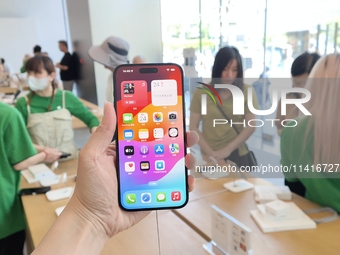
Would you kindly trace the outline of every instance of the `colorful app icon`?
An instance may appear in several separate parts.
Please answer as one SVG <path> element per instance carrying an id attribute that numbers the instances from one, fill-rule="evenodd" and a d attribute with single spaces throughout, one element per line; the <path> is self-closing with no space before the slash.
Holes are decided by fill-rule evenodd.
<path id="1" fill-rule="evenodd" d="M 139 135 L 139 139 L 148 139 L 149 137 L 149 133 L 148 129 L 139 129 L 138 133 Z"/>
<path id="2" fill-rule="evenodd" d="M 141 123 L 147 123 L 148 121 L 148 114 L 143 112 L 139 113 L 138 114 L 138 122 Z"/>
<path id="3" fill-rule="evenodd" d="M 177 119 L 177 112 L 170 112 L 169 111 L 168 116 L 169 121 L 176 121 Z"/>
<path id="4" fill-rule="evenodd" d="M 163 160 L 156 160 L 155 163 L 155 169 L 158 171 L 164 170 L 165 168 L 165 161 Z"/>
<path id="5" fill-rule="evenodd" d="M 172 137 L 173 138 L 178 136 L 178 129 L 176 128 L 169 128 L 168 134 L 169 132 L 169 137 Z"/>
<path id="6" fill-rule="evenodd" d="M 179 145 L 176 143 L 173 143 L 169 144 L 169 149 L 171 154 L 175 154 L 179 153 Z"/>
<path id="7" fill-rule="evenodd" d="M 150 165 L 149 161 L 144 161 L 140 162 L 140 170 L 143 171 L 148 171 L 150 169 Z"/>
<path id="8" fill-rule="evenodd" d="M 124 168 L 126 172 L 134 172 L 135 170 L 135 163 L 131 161 L 132 162 L 125 162 L 125 168 Z"/>
<path id="9" fill-rule="evenodd" d="M 163 138 L 164 136 L 164 132 L 163 128 L 156 128 L 152 131 L 154 131 L 154 138 L 159 139 L 159 138 Z"/>
<path id="10" fill-rule="evenodd" d="M 175 191 L 171 193 L 171 200 L 174 201 L 180 201 L 181 199 L 181 193 L 179 191 Z"/>
<path id="11" fill-rule="evenodd" d="M 134 146 L 125 146 L 124 149 L 124 153 L 126 156 L 130 156 L 134 155 Z"/>
<path id="12" fill-rule="evenodd" d="M 133 94 L 135 93 L 134 84 L 135 83 L 125 83 L 124 85 L 123 92 L 124 90 L 124 94 Z"/>
<path id="13" fill-rule="evenodd" d="M 162 122 L 163 120 L 163 113 L 161 112 L 154 112 L 153 115 L 153 121 L 156 122 Z"/>
<path id="14" fill-rule="evenodd" d="M 145 155 L 149 154 L 149 150 L 148 146 L 144 145 L 140 147 L 140 153 L 141 155 Z"/>
<path id="15" fill-rule="evenodd" d="M 141 196 L 141 202 L 144 203 L 150 203 L 151 201 L 151 193 L 142 193 Z"/>
<path id="16" fill-rule="evenodd" d="M 165 202 L 166 200 L 166 193 L 164 192 L 158 192 L 156 195 L 156 201 L 159 202 Z"/>
<path id="17" fill-rule="evenodd" d="M 136 203 L 137 199 L 136 201 L 136 194 L 127 194 L 126 197 L 126 203 L 128 204 L 132 204 Z"/>
<path id="18" fill-rule="evenodd" d="M 164 145 L 162 144 L 156 144 L 154 147 L 154 153 L 157 155 L 164 154 Z"/>
<path id="19" fill-rule="evenodd" d="M 124 130 L 124 139 L 126 140 L 130 140 L 134 138 L 134 131 L 132 130 Z"/>
<path id="20" fill-rule="evenodd" d="M 127 124 L 131 124 L 133 121 L 133 114 L 131 113 L 124 113 L 123 116 L 123 123 Z"/>

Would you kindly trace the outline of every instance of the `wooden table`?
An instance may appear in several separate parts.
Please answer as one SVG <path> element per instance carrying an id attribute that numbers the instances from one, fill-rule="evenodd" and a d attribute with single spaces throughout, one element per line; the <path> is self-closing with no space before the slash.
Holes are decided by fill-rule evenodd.
<path id="1" fill-rule="evenodd" d="M 98 121 L 101 121 L 103 116 L 103 109 L 100 107 L 94 104 L 83 99 L 79 98 L 82 103 L 100 120 Z M 79 119 L 74 116 L 72 118 L 72 125 L 73 129 L 75 129 L 86 128 L 87 126 Z"/>
<path id="2" fill-rule="evenodd" d="M 250 210 L 256 209 L 253 190 L 237 193 L 228 192 L 223 186 L 224 182 L 234 181 L 233 177 L 213 180 L 202 178 L 200 174 L 194 173 L 197 177 L 195 189 L 190 195 L 190 201 L 184 209 L 169 211 L 158 211 L 159 217 L 161 248 L 162 254 L 206 254 L 202 248 L 203 243 L 211 240 L 211 205 L 215 205 L 243 223 L 253 230 L 253 249 L 254 255 L 289 255 L 338 254 L 340 247 L 340 242 L 337 240 L 340 232 L 340 220 L 318 225 L 316 229 L 280 232 L 264 234 L 250 216 Z M 151 214 L 135 226 L 119 234 L 108 241 L 102 253 L 103 255 L 114 254 L 158 254 L 158 250 L 155 212 Z M 49 228 L 57 218 L 55 209 L 66 204 L 68 200 L 62 200 L 54 202 L 49 202 L 44 195 L 22 196 L 23 204 L 27 220 L 28 232 L 28 247 L 35 248 Z M 77 159 L 60 163 L 59 168 L 55 171 L 58 175 L 64 172 L 70 175 L 76 174 Z M 302 197 L 294 195 L 293 200 L 302 210 L 319 207 Z M 248 178 L 247 180 L 255 185 L 272 185 L 268 182 L 258 178 Z M 21 187 L 33 187 L 39 184 L 29 184 L 23 179 Z M 74 185 L 74 179 L 69 179 L 67 185 Z M 60 188 L 63 184 L 52 188 Z"/>
<path id="3" fill-rule="evenodd" d="M 159 222 L 161 246 L 162 254 L 204 254 L 203 246 L 205 240 L 174 214 L 170 211 L 159 211 Z M 107 255 L 112 254 L 158 254 L 156 214 L 153 212 L 138 224 L 110 239 L 107 243 L 102 253 Z M 34 196 L 26 196 L 22 198 L 27 221 L 29 235 L 27 238 L 30 243 L 28 246 L 33 248 L 37 246 L 50 227 L 57 218 L 55 211 L 56 208 L 66 205 L 68 200 L 62 200 L 54 202 L 49 202 L 44 194 Z"/>
<path id="4" fill-rule="evenodd" d="M 54 202 L 49 202 L 45 195 L 31 195 L 27 196 L 22 196 L 22 201 L 26 217 L 27 227 L 26 236 L 28 252 L 32 252 L 33 250 L 56 219 L 55 209 L 62 206 L 66 205 L 68 200 L 62 200 Z M 72 159 L 64 162 L 60 162 L 58 168 L 53 172 L 57 175 L 61 174 L 66 172 L 68 176 L 76 175 L 78 160 L 76 159 Z M 39 182 L 29 184 L 23 176 L 21 179 L 21 189 L 26 188 L 30 188 L 41 187 Z M 75 184 L 74 178 L 69 178 L 66 184 L 62 184 L 54 185 L 50 188 L 56 189 L 68 186 L 74 186 Z"/>
<path id="5" fill-rule="evenodd" d="M 179 254 L 206 254 L 202 247 L 205 242 L 204 239 L 171 211 L 158 211 L 158 217 L 160 232 L 161 252 L 168 255 Z M 103 255 L 116 254 L 132 255 L 139 254 L 158 254 L 157 228 L 156 224 L 155 211 L 149 215 L 149 216 L 133 227 L 115 236 L 108 241 L 102 253 Z M 31 195 L 29 196 L 23 196 L 22 200 L 27 222 L 27 245 L 30 252 L 37 246 L 50 227 L 57 218 L 55 211 L 56 208 L 66 205 L 69 199 L 52 202 L 48 201 L 45 195 Z M 61 163 L 55 173 L 58 174 L 65 172 L 69 175 L 76 174 L 77 160 L 71 160 Z M 40 186 L 38 184 L 28 184 L 23 178 L 21 187 L 23 188 Z M 70 179 L 67 183 L 66 186 L 70 186 L 75 184 L 74 179 Z M 65 184 L 52 186 L 52 188 L 58 188 L 65 187 Z"/>
<path id="6" fill-rule="evenodd" d="M 18 92 L 18 88 L 14 87 L 0 87 L 0 94 L 4 93 L 9 94 L 14 94 L 17 90 Z"/>
<path id="7" fill-rule="evenodd" d="M 205 240 L 181 220 L 174 214 L 170 211 L 159 211 L 158 216 L 160 235 L 161 254 L 164 255 L 188 254 L 207 255 L 202 246 L 205 242 Z M 147 255 L 158 254 L 157 228 L 156 221 L 156 214 L 154 212 L 133 227 L 119 234 L 108 241 L 101 255 L 121 254 L 128 255 L 142 254 L 140 255 L 149 254 Z"/>
<path id="8" fill-rule="evenodd" d="M 201 173 L 191 170 L 191 176 L 192 174 L 195 178 L 195 188 L 190 194 L 190 200 L 188 201 L 193 201 L 199 199 L 209 196 L 214 195 L 218 193 L 225 192 L 226 190 L 223 184 L 238 179 L 240 175 L 236 173 L 229 173 L 229 175 L 228 176 L 224 178 L 220 178 L 212 179 L 204 177 Z M 243 173 L 244 177 L 248 177 L 248 181 L 252 183 L 254 185 L 273 185 L 270 183 L 262 179 L 256 178 L 252 178 L 252 175 L 248 173 Z"/>
<path id="9" fill-rule="evenodd" d="M 330 223 L 318 224 L 317 229 L 280 232 L 264 234 L 256 224 L 250 215 L 250 210 L 256 209 L 256 203 L 254 199 L 254 191 L 251 190 L 239 193 L 233 193 L 227 190 L 189 202 L 185 208 L 173 211 L 208 241 L 211 241 L 211 206 L 215 205 L 252 229 L 253 233 L 253 254 L 265 255 L 286 254 L 338 254 L 340 249 L 340 242 L 337 240 L 340 232 L 340 220 L 335 221 Z M 319 207 L 307 200 L 294 194 L 293 201 L 302 209 L 309 209 Z M 260 179 L 254 178 L 247 179 L 254 184 Z M 215 184 L 218 186 L 220 182 L 218 179 Z"/>

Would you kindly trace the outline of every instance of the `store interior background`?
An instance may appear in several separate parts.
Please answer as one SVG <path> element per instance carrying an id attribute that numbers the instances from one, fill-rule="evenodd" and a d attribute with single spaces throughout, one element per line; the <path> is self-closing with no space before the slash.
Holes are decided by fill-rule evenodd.
<path id="1" fill-rule="evenodd" d="M 80 43 L 79 53 L 84 59 L 83 79 L 78 83 L 75 91 L 79 96 L 100 106 L 104 106 L 106 85 L 109 72 L 101 65 L 93 62 L 87 55 L 88 48 L 92 45 L 98 45 L 108 36 L 115 35 L 126 39 L 130 45 L 130 59 L 139 54 L 143 55 L 148 62 L 172 62 L 184 65 L 183 48 L 194 48 L 196 53 L 195 68 L 199 77 L 210 77 L 215 54 L 221 46 L 230 45 L 237 47 L 244 59 L 244 78 L 258 78 L 265 68 L 269 69 L 267 75 L 269 79 L 290 77 L 290 65 L 296 57 L 306 51 L 317 52 L 321 55 L 332 53 L 340 50 L 340 5 L 334 0 L 186 0 L 55 0 L 51 1 L 39 0 L 22 1 L 18 0 L 0 0 L 0 54 L 15 71 L 20 69 L 24 55 L 32 52 L 33 45 L 39 44 L 49 55 L 55 63 L 60 61 L 63 54 L 58 48 L 58 40 L 68 40 L 72 52 L 72 42 L 76 41 Z M 280 160 L 279 139 L 275 129 L 267 125 L 258 129 L 249 140 L 249 145 L 256 155 L 260 163 L 278 165 Z M 88 132 L 77 133 L 79 148 Z M 186 93 L 186 107 L 190 106 L 190 93 Z M 282 184 L 283 178 L 271 180 L 277 184 Z"/>

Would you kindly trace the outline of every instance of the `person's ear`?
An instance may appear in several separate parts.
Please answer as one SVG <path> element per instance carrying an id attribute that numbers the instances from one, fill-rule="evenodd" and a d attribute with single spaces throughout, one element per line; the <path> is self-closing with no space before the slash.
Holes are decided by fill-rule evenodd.
<path id="1" fill-rule="evenodd" d="M 51 82 L 55 79 L 56 75 L 55 71 L 54 73 L 53 71 L 49 76 L 49 81 Z"/>

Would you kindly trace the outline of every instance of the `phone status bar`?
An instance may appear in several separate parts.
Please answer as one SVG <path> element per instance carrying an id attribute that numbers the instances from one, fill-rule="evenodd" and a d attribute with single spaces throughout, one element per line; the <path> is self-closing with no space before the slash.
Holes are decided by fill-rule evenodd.
<path id="1" fill-rule="evenodd" d="M 165 68 L 162 70 L 163 69 L 159 69 L 159 71 L 163 71 L 174 72 L 177 70 L 174 68 Z M 125 73 L 133 73 L 134 71 L 134 69 L 123 69 L 122 72 Z"/>

